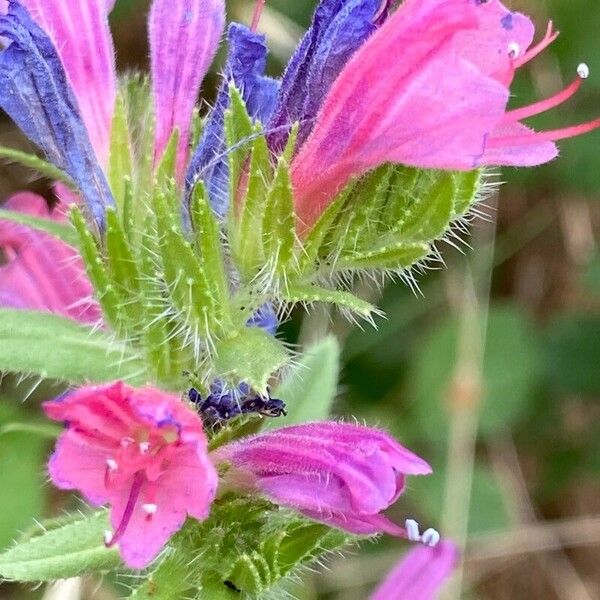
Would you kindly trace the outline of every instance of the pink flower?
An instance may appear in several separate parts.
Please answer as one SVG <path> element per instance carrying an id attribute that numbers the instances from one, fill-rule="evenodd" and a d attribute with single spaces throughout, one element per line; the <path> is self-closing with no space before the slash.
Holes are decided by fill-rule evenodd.
<path id="1" fill-rule="evenodd" d="M 421 537 L 410 520 L 408 530 L 393 523 L 380 513 L 394 503 L 403 492 L 407 475 L 423 475 L 431 473 L 431 468 L 426 462 L 402 446 L 386 433 L 359 425 L 331 422 L 319 422 L 293 426 L 243 439 L 223 447 L 215 453 L 214 460 L 231 463 L 232 469 L 228 474 L 231 484 L 244 489 L 259 490 L 275 503 L 295 509 L 309 517 L 335 527 L 359 534 L 371 534 L 385 532 L 435 545 L 439 539 L 438 533 L 430 529 Z"/>
<path id="2" fill-rule="evenodd" d="M 452 542 L 444 540 L 434 548 L 426 547 L 413 548 L 403 559 L 388 575 L 384 581 L 370 597 L 370 600 L 436 600 L 441 587 L 453 572 L 458 560 L 458 550 Z"/>
<path id="3" fill-rule="evenodd" d="M 349 180 L 385 162 L 399 163 L 415 167 L 457 170 L 468 170 L 487 165 L 532 166 L 552 160 L 558 153 L 555 141 L 584 133 L 600 126 L 600 120 L 556 131 L 534 132 L 520 121 L 557 106 L 575 93 L 588 72 L 586 65 L 579 65 L 579 78 L 564 91 L 549 99 L 514 111 L 506 111 L 510 92 L 509 87 L 516 70 L 538 54 L 556 38 L 550 27 L 542 43 L 530 48 L 535 28 L 526 16 L 508 11 L 499 0 L 407 0 L 359 49 L 338 76 L 317 116 L 313 132 L 293 161 L 292 174 L 296 197 L 296 210 L 302 229 L 310 227 L 330 201 Z"/>
<path id="4" fill-rule="evenodd" d="M 0 244 L 6 260 L 0 267 L 0 306 L 50 312 L 93 325 L 101 322 L 101 313 L 98 305 L 93 299 L 93 291 L 80 257 L 75 249 L 52 236 L 12 222 L 0 220 Z M 66 218 L 60 206 L 50 211 L 44 198 L 35 194 L 26 192 L 14 195 L 4 206 L 30 216 L 47 218 L 57 222 L 64 222 Z"/>
<path id="5" fill-rule="evenodd" d="M 217 488 L 217 474 L 207 455 L 207 442 L 199 416 L 183 404 L 179 398 L 153 388 L 134 389 L 119 382 L 110 385 L 81 388 L 61 399 L 45 403 L 44 408 L 50 419 L 66 422 L 67 429 L 61 436 L 49 463 L 50 476 L 56 487 L 69 490 L 78 489 L 89 503 L 96 506 L 110 504 L 113 533 L 107 535 L 106 543 L 110 546 L 118 543 L 123 560 L 131 568 L 142 569 L 154 559 L 171 536 L 182 527 L 187 515 L 203 521 L 208 515 Z"/>

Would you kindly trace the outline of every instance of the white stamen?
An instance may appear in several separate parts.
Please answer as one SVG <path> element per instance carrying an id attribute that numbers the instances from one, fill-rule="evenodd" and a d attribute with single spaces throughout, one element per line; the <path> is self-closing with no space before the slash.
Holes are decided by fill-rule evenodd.
<path id="1" fill-rule="evenodd" d="M 585 63 L 580 63 L 577 68 L 577 73 L 579 77 L 583 79 L 587 79 L 589 77 L 590 71 L 588 65 Z"/>
<path id="2" fill-rule="evenodd" d="M 112 532 L 108 530 L 107 529 L 104 533 L 104 541 L 105 545 L 109 545 L 112 542 L 113 536 Z"/>
<path id="3" fill-rule="evenodd" d="M 142 505 L 142 508 L 145 513 L 149 516 L 156 514 L 158 507 L 156 504 L 151 503 L 147 503 Z"/>
<path id="4" fill-rule="evenodd" d="M 114 472 L 118 470 L 118 464 L 116 460 L 110 458 L 106 460 L 106 464 L 108 469 L 110 472 Z"/>
<path id="5" fill-rule="evenodd" d="M 150 447 L 150 443 L 148 442 L 143 442 L 139 443 L 139 448 L 140 452 L 145 454 L 146 453 L 149 451 Z"/>
<path id="6" fill-rule="evenodd" d="M 508 44 L 508 53 L 511 58 L 516 58 L 520 55 L 521 51 L 521 49 L 520 45 L 516 42 L 512 42 Z"/>
<path id="7" fill-rule="evenodd" d="M 421 540 L 423 544 L 431 547 L 435 547 L 439 543 L 440 539 L 440 535 L 438 531 L 432 528 L 428 528 L 423 534 Z"/>
<path id="8" fill-rule="evenodd" d="M 416 541 L 421 541 L 421 537 L 419 531 L 419 525 L 417 521 L 408 518 L 405 522 L 405 527 L 407 531 L 408 540 L 418 542 Z"/>

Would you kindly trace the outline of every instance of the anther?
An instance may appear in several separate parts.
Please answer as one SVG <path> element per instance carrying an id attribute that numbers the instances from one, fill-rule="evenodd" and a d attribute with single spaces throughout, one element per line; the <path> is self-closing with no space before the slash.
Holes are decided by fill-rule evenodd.
<path id="1" fill-rule="evenodd" d="M 434 547 L 439 543 L 440 539 L 440 535 L 438 531 L 432 528 L 428 528 L 423 534 L 421 538 L 422 543 L 427 546 Z"/>
<path id="2" fill-rule="evenodd" d="M 111 531 L 107 530 L 104 533 L 104 543 L 106 546 L 110 546 L 112 542 L 113 538 L 113 534 Z"/>
<path id="3" fill-rule="evenodd" d="M 142 505 L 142 508 L 148 517 L 150 517 L 156 514 L 158 507 L 156 504 L 152 503 L 147 503 Z"/>
<path id="4" fill-rule="evenodd" d="M 510 58 L 514 59 L 518 57 L 521 53 L 521 49 L 520 45 L 516 42 L 511 42 L 508 46 L 508 53 L 510 57 Z"/>
<path id="5" fill-rule="evenodd" d="M 408 540 L 416 542 L 421 541 L 421 537 L 419 531 L 419 526 L 418 522 L 412 519 L 407 519 L 405 522 L 405 526 L 407 533 Z"/>
<path id="6" fill-rule="evenodd" d="M 582 79 L 586 79 L 589 77 L 590 71 L 588 65 L 585 63 L 580 63 L 577 68 L 577 72 L 578 76 Z"/>
<path id="7" fill-rule="evenodd" d="M 150 449 L 150 443 L 148 442 L 140 442 L 138 448 L 139 446 L 139 451 L 143 454 L 147 454 Z"/>
<path id="8" fill-rule="evenodd" d="M 113 459 L 107 459 L 106 461 L 106 465 L 109 472 L 116 472 L 118 469 L 118 462 Z"/>

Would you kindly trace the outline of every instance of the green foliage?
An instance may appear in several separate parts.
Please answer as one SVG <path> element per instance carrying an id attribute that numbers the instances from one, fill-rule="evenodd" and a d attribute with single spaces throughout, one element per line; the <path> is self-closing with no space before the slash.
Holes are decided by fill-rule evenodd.
<path id="1" fill-rule="evenodd" d="M 189 521 L 185 527 L 173 540 L 169 550 L 140 587 L 135 590 L 130 598 L 137 600 L 146 599 L 167 600 L 184 597 L 211 598 L 235 598 L 240 596 L 233 588 L 240 590 L 246 598 L 259 600 L 272 592 L 283 578 L 319 557 L 341 548 L 352 540 L 351 536 L 279 509 L 266 502 L 230 496 L 214 505 L 211 515 L 204 523 Z"/>
<path id="2" fill-rule="evenodd" d="M 328 418 L 331 412 L 333 403 L 337 393 L 340 353 L 339 345 L 335 337 L 329 336 L 306 350 L 292 371 L 273 392 L 273 396 L 282 399 L 287 405 L 288 415 L 279 422 L 272 420 L 266 422 L 264 429 L 275 429 L 283 425 L 289 425 L 312 421 L 324 420 Z"/>
<path id="3" fill-rule="evenodd" d="M 145 382 L 145 366 L 143 361 L 124 343 L 101 331 L 93 331 L 69 319 L 54 315 L 40 312 L 4 309 L 0 313 L 0 371 L 32 374 L 44 379 L 49 378 L 65 381 L 72 383 L 105 382 L 121 378 L 135 385 Z"/>
<path id="4" fill-rule="evenodd" d="M 108 180 L 113 195 L 118 206 L 123 206 L 127 193 L 127 182 L 130 178 L 133 171 L 133 160 L 126 102 L 121 92 L 117 97 L 112 124 L 108 171 Z"/>
<path id="5" fill-rule="evenodd" d="M 116 548 L 106 549 L 104 542 L 104 532 L 109 527 L 106 512 L 101 512 L 90 516 L 85 516 L 71 522 L 17 543 L 0 555 L 0 578 L 27 582 L 48 581 L 72 577 L 91 571 L 99 571 L 119 566 L 120 559 Z"/>
<path id="6" fill-rule="evenodd" d="M 235 335 L 215 342 L 214 355 L 215 370 L 223 377 L 237 381 L 245 381 L 260 393 L 266 393 L 269 380 L 276 371 L 288 362 L 289 357 L 282 343 L 262 329 L 254 327 L 245 327 Z"/>
<path id="7" fill-rule="evenodd" d="M 540 361 L 538 340 L 531 325 L 520 311 L 510 306 L 493 306 L 490 310 L 487 326 L 483 372 L 484 394 L 480 425 L 482 436 L 491 436 L 500 429 L 514 424 L 528 412 L 532 394 L 538 381 Z M 447 399 L 456 363 L 459 325 L 454 320 L 445 320 L 433 328 L 424 339 L 414 359 L 414 369 L 411 375 L 411 394 L 418 425 L 430 440 L 441 443 L 447 440 L 448 422 Z"/>
<path id="8" fill-rule="evenodd" d="M 45 456 L 46 442 L 45 438 L 30 434 L 35 425 L 24 422 L 28 415 L 24 410 L 19 408 L 6 397 L 0 397 L 0 471 L 2 475 L 2 485 L 0 491 L 0 549 L 4 549 L 17 533 L 29 525 L 42 511 L 44 493 L 42 463 Z"/>

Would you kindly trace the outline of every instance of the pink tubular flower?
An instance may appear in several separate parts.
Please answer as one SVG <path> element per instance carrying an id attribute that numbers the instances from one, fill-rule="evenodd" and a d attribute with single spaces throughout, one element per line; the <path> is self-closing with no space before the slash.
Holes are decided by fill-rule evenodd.
<path id="1" fill-rule="evenodd" d="M 67 429 L 61 436 L 49 463 L 49 470 L 53 483 L 61 489 L 78 489 L 90 504 L 97 506 L 109 503 L 114 532 L 107 534 L 106 544 L 110 546 L 118 543 L 123 560 L 131 568 L 142 569 L 154 559 L 171 536 L 182 527 L 187 514 L 201 521 L 207 517 L 217 487 L 217 474 L 207 455 L 207 442 L 200 418 L 176 397 L 152 388 L 134 389 L 119 382 L 101 387 L 83 387 L 61 399 L 45 403 L 44 408 L 50 419 L 66 422 Z"/>
<path id="2" fill-rule="evenodd" d="M 510 12 L 499 0 L 407 0 L 364 44 L 346 65 L 333 85 L 317 117 L 313 132 L 297 155 L 291 168 L 296 198 L 296 211 L 303 229 L 311 226 L 334 196 L 350 179 L 388 161 L 416 167 L 458 170 L 469 170 L 486 165 L 533 166 L 552 160 L 558 153 L 555 141 L 584 133 L 600 126 L 600 120 L 556 131 L 534 132 L 520 121 L 553 108 L 573 95 L 588 72 L 586 65 L 580 65 L 577 80 L 557 96 L 507 113 L 506 108 L 510 94 L 509 87 L 516 70 L 538 54 L 556 38 L 550 26 L 543 42 L 531 48 L 534 31 L 531 21 L 524 15 Z"/>
<path id="3" fill-rule="evenodd" d="M 0 306 L 51 312 L 91 325 L 101 323 L 101 313 L 98 305 L 93 299 L 93 290 L 87 277 L 80 257 L 74 248 L 51 236 L 11 222 L 0 220 L 0 245 L 5 257 L 5 263 L 0 266 Z M 65 216 L 59 207 L 49 212 L 45 199 L 35 194 L 25 192 L 14 195 L 4 207 L 35 217 L 42 217 L 58 222 L 65 222 Z"/>
<path id="4" fill-rule="evenodd" d="M 222 0 L 155 0 L 151 12 L 149 22 L 153 84 L 155 101 L 156 125 L 155 158 L 159 161 L 174 129 L 178 129 L 180 134 L 178 147 L 177 168 L 177 178 L 181 181 L 189 153 L 189 138 L 191 118 L 201 84 L 216 53 L 219 39 L 224 29 L 224 4 Z"/>
<path id="5" fill-rule="evenodd" d="M 385 532 L 433 545 L 440 539 L 436 531 L 428 530 L 421 538 L 414 522 L 407 522 L 407 529 L 397 526 L 380 513 L 394 503 L 403 492 L 407 475 L 423 475 L 431 473 L 431 469 L 426 462 L 402 446 L 386 433 L 359 425 L 331 422 L 320 422 L 287 427 L 241 440 L 223 447 L 217 451 L 214 460 L 231 463 L 232 469 L 229 475 L 233 486 L 259 490 L 275 503 L 295 509 L 309 517 L 335 527 L 359 534 L 370 534 Z"/>
<path id="6" fill-rule="evenodd" d="M 388 575 L 384 581 L 370 597 L 370 600 L 436 600 L 441 587 L 453 572 L 458 560 L 458 550 L 452 542 L 444 540 L 434 548 L 420 547 L 411 550 L 403 559 Z"/>

